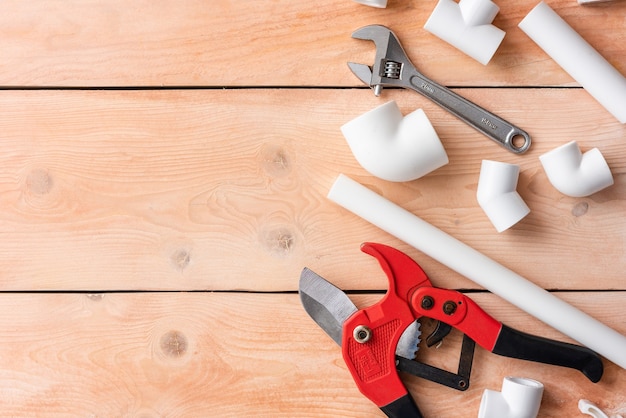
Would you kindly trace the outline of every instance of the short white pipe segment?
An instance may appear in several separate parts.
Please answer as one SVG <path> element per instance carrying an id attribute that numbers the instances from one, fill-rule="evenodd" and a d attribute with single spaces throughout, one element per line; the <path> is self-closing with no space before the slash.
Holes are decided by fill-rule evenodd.
<path id="1" fill-rule="evenodd" d="M 399 182 L 415 180 L 448 163 L 448 157 L 440 140 L 429 120 L 421 108 L 403 117 L 395 101 L 390 101 L 363 114 L 343 125 L 341 130 L 359 164 L 372 175 L 388 181 Z"/>
<path id="2" fill-rule="evenodd" d="M 498 232 L 502 232 L 514 225 L 531 212 L 524 201 L 516 190 L 519 174 L 519 166 L 512 164 L 488 160 L 483 160 L 481 166 L 476 196 L 479 204 Z"/>
<path id="3" fill-rule="evenodd" d="M 626 337 L 521 276 L 444 232 L 364 186 L 344 175 L 339 175 L 328 193 L 329 199 L 457 272 L 584 345 L 590 348 L 626 370 Z"/>
<path id="4" fill-rule="evenodd" d="M 614 182 L 610 169 L 599 149 L 593 148 L 583 154 L 576 141 L 572 141 L 540 156 L 540 161 L 551 184 L 560 192 L 570 197 L 585 197 L 611 186 Z"/>
<path id="5" fill-rule="evenodd" d="M 436 6 L 424 27 L 429 32 L 455 47 L 484 65 L 488 64 L 504 38 L 505 32 L 491 24 L 499 10 L 498 6 L 490 0 L 462 0 L 458 3 L 452 0 L 440 0 Z"/>
<path id="6" fill-rule="evenodd" d="M 514 377 L 505 377 L 503 383 L 501 392 L 487 389 L 483 393 L 479 409 L 478 418 L 536 418 L 539 410 L 544 388 L 543 384 L 535 380 L 526 378 Z"/>
<path id="7" fill-rule="evenodd" d="M 626 123 L 626 78 L 622 75 L 572 28 L 552 9 L 545 2 L 540 2 L 519 24 L 520 28 L 572 77 L 615 117 L 622 123 Z"/>

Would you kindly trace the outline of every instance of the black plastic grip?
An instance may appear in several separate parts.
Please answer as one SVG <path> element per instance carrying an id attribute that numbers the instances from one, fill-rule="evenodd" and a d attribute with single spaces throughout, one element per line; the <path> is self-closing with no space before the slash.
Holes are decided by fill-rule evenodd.
<path id="1" fill-rule="evenodd" d="M 408 393 L 387 405 L 380 408 L 388 417 L 395 418 L 423 418 L 423 416 L 419 410 L 412 397 Z"/>
<path id="2" fill-rule="evenodd" d="M 603 364 L 601 358 L 593 351 L 585 347 L 536 336 L 513 329 L 503 324 L 494 348 L 491 352 L 503 356 L 571 368 L 579 370 L 590 380 L 595 383 L 599 381 L 603 374 Z"/>

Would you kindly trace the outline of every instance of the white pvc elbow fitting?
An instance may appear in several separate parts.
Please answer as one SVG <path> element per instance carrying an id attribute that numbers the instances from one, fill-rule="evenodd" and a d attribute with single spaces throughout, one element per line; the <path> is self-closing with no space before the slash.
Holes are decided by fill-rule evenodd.
<path id="1" fill-rule="evenodd" d="M 544 388 L 543 384 L 535 380 L 525 378 L 513 377 L 504 378 L 501 392 L 490 390 L 485 390 L 482 397 L 479 411 L 478 418 L 536 418 L 539 410 Z"/>
<path id="2" fill-rule="evenodd" d="M 342 126 L 341 130 L 359 164 L 372 175 L 388 181 L 399 182 L 415 180 L 448 163 L 448 157 L 440 140 L 430 122 L 421 108 L 403 117 L 395 101 L 390 101 L 356 118 Z"/>
<path id="3" fill-rule="evenodd" d="M 583 154 L 576 141 L 572 141 L 540 156 L 540 160 L 551 184 L 560 192 L 570 197 L 583 197 L 588 196 L 612 185 L 614 181 L 609 167 L 599 149 L 593 148 Z"/>
<path id="4" fill-rule="evenodd" d="M 479 204 L 498 232 L 501 232 L 509 228 L 518 222 L 528 214 L 530 210 L 524 201 L 516 190 L 519 174 L 519 166 L 511 164 L 487 160 L 483 160 L 481 167 L 476 196 Z"/>
<path id="5" fill-rule="evenodd" d="M 490 61 L 505 36 L 505 32 L 491 24 L 500 8 L 490 0 L 462 0 L 458 3 L 452 0 L 440 0 L 425 25 L 425 29 L 468 55 L 484 65 Z"/>
<path id="6" fill-rule="evenodd" d="M 387 4 L 387 0 L 353 0 L 356 2 L 365 5 L 378 8 L 386 8 Z"/>
<path id="7" fill-rule="evenodd" d="M 519 27 L 553 59 L 576 81 L 613 115 L 622 123 L 626 123 L 626 79 L 555 12 L 545 3 L 541 2 L 519 23 Z"/>

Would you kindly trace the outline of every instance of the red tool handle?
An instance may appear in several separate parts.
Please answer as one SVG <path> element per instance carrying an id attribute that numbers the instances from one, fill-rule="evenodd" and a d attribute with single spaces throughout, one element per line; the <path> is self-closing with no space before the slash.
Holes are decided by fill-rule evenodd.
<path id="1" fill-rule="evenodd" d="M 402 333 L 415 319 L 424 316 L 446 323 L 459 330 L 488 351 L 505 356 L 573 368 L 581 371 L 592 381 L 597 382 L 603 374 L 602 361 L 596 353 L 584 347 L 525 334 L 505 326 L 481 309 L 473 300 L 461 293 L 453 290 L 434 288 L 420 266 L 407 255 L 391 247 L 379 244 L 365 243 L 361 249 L 378 260 L 389 281 L 388 291 L 381 301 L 352 315 L 343 325 L 342 351 L 345 362 L 361 392 L 383 410 L 404 410 L 409 394 L 396 372 L 395 350 Z M 419 412 L 415 406 L 415 418 Z"/>
<path id="2" fill-rule="evenodd" d="M 493 318 L 479 307 L 473 300 L 457 291 L 444 289 L 423 287 L 416 289 L 411 298 L 411 306 L 416 317 L 425 316 L 439 320 L 456 328 L 472 339 L 481 346 L 489 351 L 502 356 L 566 367 L 578 370 L 593 382 L 598 382 L 603 375 L 603 365 L 600 357 L 593 351 L 585 347 L 549 339 L 521 332 L 503 324 Z"/>

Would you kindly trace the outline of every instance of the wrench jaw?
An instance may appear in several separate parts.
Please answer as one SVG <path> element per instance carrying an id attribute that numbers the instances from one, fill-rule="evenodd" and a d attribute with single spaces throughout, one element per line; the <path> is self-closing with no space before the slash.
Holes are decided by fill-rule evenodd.
<path id="1" fill-rule="evenodd" d="M 348 63 L 351 70 L 360 80 L 372 87 L 376 96 L 379 96 L 384 86 L 407 87 L 408 81 L 403 75 L 410 68 L 414 69 L 395 34 L 387 27 L 380 25 L 369 25 L 356 30 L 352 35 L 353 39 L 368 40 L 374 42 L 376 49 L 376 53 L 374 63 L 371 67 L 364 64 Z"/>

